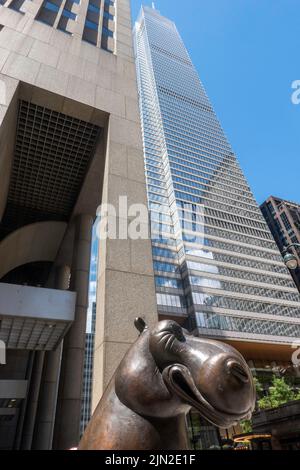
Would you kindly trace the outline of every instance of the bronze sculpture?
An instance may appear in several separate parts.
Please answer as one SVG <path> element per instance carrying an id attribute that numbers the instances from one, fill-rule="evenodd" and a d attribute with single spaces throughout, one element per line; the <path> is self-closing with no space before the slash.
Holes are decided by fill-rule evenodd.
<path id="1" fill-rule="evenodd" d="M 78 450 L 184 450 L 189 449 L 186 430 L 185 417 L 191 407 L 196 408 L 202 416 L 219 427 L 229 427 L 240 420 L 251 415 L 255 404 L 255 390 L 250 370 L 242 356 L 232 346 L 216 341 L 194 337 L 175 322 L 170 320 L 159 322 L 151 332 L 142 319 L 136 319 L 135 324 L 141 334 L 122 361 L 93 415 L 79 445 Z"/>

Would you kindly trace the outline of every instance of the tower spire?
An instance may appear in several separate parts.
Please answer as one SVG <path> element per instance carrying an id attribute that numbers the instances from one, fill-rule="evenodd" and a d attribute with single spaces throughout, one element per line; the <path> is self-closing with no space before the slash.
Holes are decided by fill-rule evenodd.
<path id="1" fill-rule="evenodd" d="M 152 2 L 152 8 L 155 9 L 155 4 L 156 3 Z"/>

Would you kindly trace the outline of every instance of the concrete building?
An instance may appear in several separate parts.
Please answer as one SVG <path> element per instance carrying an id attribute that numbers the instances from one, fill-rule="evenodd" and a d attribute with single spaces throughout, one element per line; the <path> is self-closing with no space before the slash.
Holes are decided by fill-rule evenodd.
<path id="1" fill-rule="evenodd" d="M 132 46 L 129 0 L 73 0 L 0 0 L 0 13 L 0 342 L 6 346 L 6 365 L 0 364 L 0 449 L 64 449 L 78 445 L 80 426 L 91 237 L 97 207 L 102 203 L 112 203 L 118 211 L 119 196 L 128 196 L 128 205 L 147 202 L 135 70 Z M 133 325 L 134 318 L 140 314 L 151 325 L 157 318 L 150 240 L 108 240 L 101 240 L 96 316 L 93 403 L 95 407 L 116 366 L 137 335 Z"/>
<path id="2" fill-rule="evenodd" d="M 154 9 L 143 7 L 134 28 L 134 42 L 140 101 L 149 210 L 151 214 L 152 245 L 158 313 L 160 318 L 172 318 L 185 325 L 197 335 L 223 340 L 235 346 L 246 358 L 254 373 L 291 360 L 291 345 L 300 335 L 300 297 L 236 158 L 220 124 L 188 53 L 174 23 Z"/>
<path id="3" fill-rule="evenodd" d="M 285 247 L 293 243 L 300 243 L 300 205 L 280 198 L 271 196 L 261 205 L 261 210 L 264 217 L 275 240 L 280 251 L 282 252 Z M 291 271 L 294 281 L 300 290 L 300 270 L 298 267 L 295 271 Z M 298 260 L 298 264 L 300 267 L 300 249 L 294 249 L 294 253 Z"/>

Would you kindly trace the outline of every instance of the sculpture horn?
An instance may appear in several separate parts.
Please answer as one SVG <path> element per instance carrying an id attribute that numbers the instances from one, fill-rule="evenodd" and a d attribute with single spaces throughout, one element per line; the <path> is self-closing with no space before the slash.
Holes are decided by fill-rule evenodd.
<path id="1" fill-rule="evenodd" d="M 140 317 L 139 317 L 135 319 L 134 323 L 135 327 L 141 334 L 148 328 L 147 325 L 144 320 Z"/>

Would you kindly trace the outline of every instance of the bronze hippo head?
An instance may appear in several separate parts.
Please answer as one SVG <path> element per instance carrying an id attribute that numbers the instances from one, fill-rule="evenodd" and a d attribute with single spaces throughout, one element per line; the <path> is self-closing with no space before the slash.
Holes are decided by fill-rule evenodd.
<path id="1" fill-rule="evenodd" d="M 251 373 L 243 357 L 231 346 L 217 341 L 195 337 L 175 322 L 170 320 L 159 322 L 154 329 L 149 329 L 142 319 L 136 319 L 135 324 L 141 334 L 122 361 L 98 406 L 88 426 L 78 449 L 113 449 L 117 450 L 168 449 L 188 449 L 188 443 L 185 422 L 185 414 L 193 407 L 210 422 L 219 427 L 230 427 L 242 419 L 250 417 L 255 405 L 255 389 Z"/>
<path id="2" fill-rule="evenodd" d="M 157 328 L 150 334 L 149 348 L 152 355 L 161 372 L 166 387 L 177 397 L 189 405 L 197 409 L 207 420 L 220 427 L 229 427 L 244 418 L 250 417 L 255 405 L 255 389 L 251 373 L 248 366 L 240 353 L 230 346 L 224 343 L 207 339 L 203 339 L 192 336 L 187 330 L 183 330 L 176 322 L 166 321 L 158 324 Z"/>

